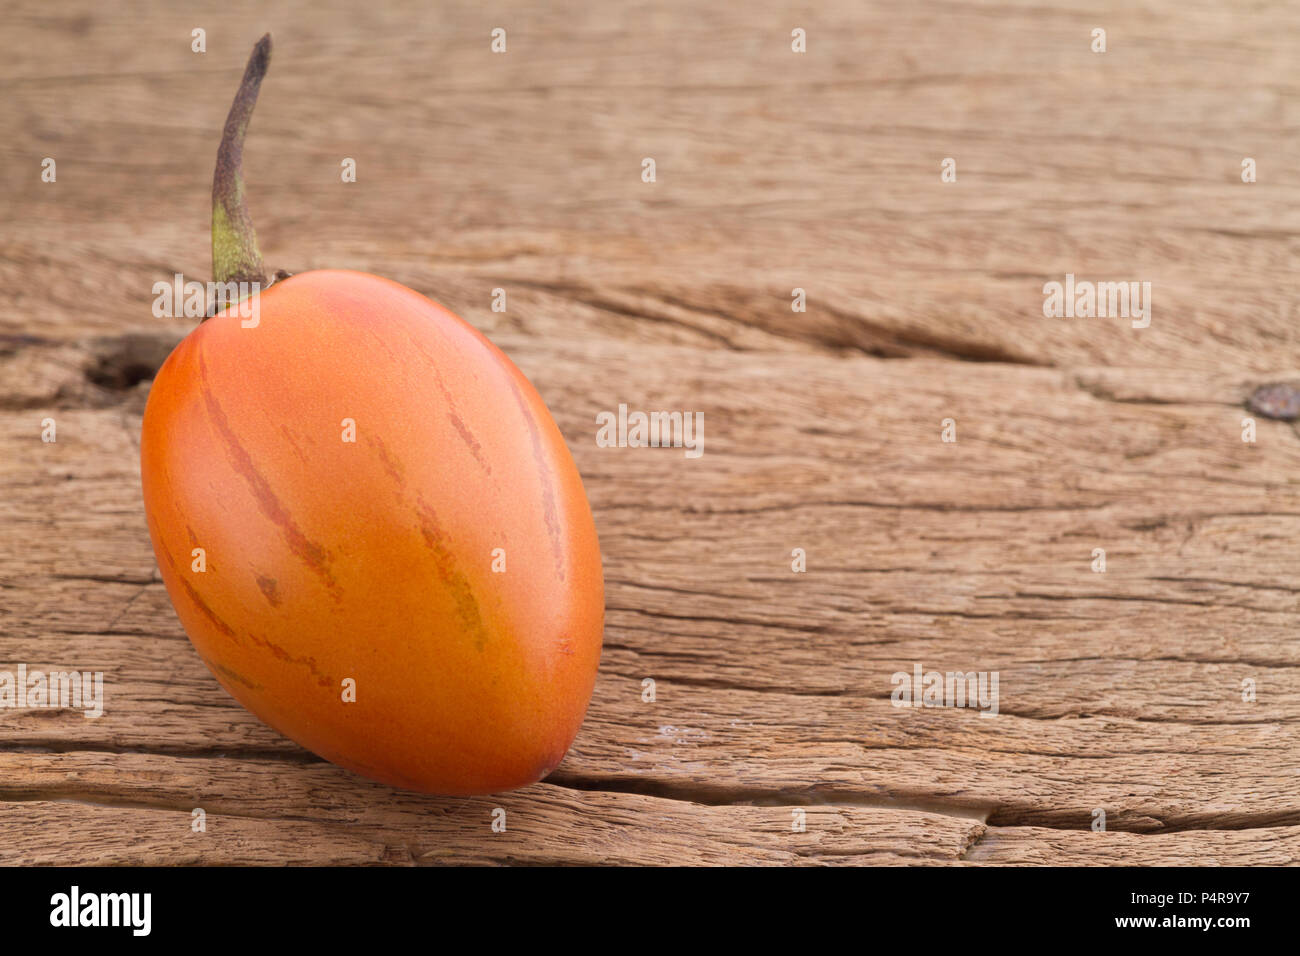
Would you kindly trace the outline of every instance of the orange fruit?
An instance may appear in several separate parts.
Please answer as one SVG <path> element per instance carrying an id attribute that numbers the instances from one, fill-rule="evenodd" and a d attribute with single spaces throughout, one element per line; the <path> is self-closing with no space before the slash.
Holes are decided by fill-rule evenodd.
<path id="1" fill-rule="evenodd" d="M 261 720 L 329 761 L 397 787 L 455 795 L 500 791 L 538 781 L 559 764 L 579 729 L 593 690 L 601 649 L 604 604 L 602 568 L 596 532 L 580 476 L 557 427 L 537 391 L 506 356 L 466 322 L 412 290 L 378 276 L 346 271 L 312 271 L 289 277 L 256 294 L 255 323 L 230 307 L 199 325 L 170 355 L 153 382 L 142 424 L 141 465 L 145 512 L 162 579 L 189 638 L 223 687 Z M 232 278 L 218 262 L 218 279 Z"/>

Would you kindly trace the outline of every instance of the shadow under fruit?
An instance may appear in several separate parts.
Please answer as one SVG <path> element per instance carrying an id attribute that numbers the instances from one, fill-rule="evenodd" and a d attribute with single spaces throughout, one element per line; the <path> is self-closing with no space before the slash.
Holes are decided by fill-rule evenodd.
<path id="1" fill-rule="evenodd" d="M 601 651 L 604 605 L 600 549 L 581 479 L 559 431 L 534 387 L 503 353 L 463 320 L 408 288 L 380 277 L 348 271 L 312 271 L 282 279 L 257 293 L 255 323 L 231 307 L 202 322 L 170 355 L 153 382 L 143 420 L 141 458 L 144 503 L 155 556 L 172 603 L 195 648 L 224 687 L 261 720 L 328 760 L 381 782 L 421 791 L 455 795 L 495 792 L 535 782 L 557 767 L 580 728 L 593 688 Z M 270 54 L 269 35 L 255 49 L 226 126 L 214 184 L 213 250 L 216 281 L 264 282 L 264 272 L 245 204 L 239 168 L 243 137 Z"/>

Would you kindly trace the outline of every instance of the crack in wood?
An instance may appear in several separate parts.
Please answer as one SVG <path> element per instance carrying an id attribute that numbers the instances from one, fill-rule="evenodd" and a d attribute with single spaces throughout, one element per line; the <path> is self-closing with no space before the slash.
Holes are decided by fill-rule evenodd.
<path id="1" fill-rule="evenodd" d="M 972 831 L 965 845 L 962 849 L 958 856 L 958 861 L 965 861 L 969 859 L 970 854 L 988 834 L 991 828 L 986 824 Z"/>

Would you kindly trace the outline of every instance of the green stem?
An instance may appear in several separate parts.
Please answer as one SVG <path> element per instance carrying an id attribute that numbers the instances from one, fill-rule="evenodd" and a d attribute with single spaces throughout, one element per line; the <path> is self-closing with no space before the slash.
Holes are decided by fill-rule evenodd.
<path id="1" fill-rule="evenodd" d="M 243 78 L 228 115 L 217 159 L 213 182 L 212 247 L 214 281 L 219 282 L 254 282 L 265 284 L 264 266 L 246 201 L 241 165 L 243 142 L 263 78 L 268 68 L 272 44 L 269 32 L 257 42 L 249 59 Z"/>

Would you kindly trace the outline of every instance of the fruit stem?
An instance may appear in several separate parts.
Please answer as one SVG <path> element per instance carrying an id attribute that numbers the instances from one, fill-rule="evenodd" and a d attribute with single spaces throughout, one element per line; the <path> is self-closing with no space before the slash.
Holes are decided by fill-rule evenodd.
<path id="1" fill-rule="evenodd" d="M 264 265 L 247 205 L 242 172 L 242 150 L 245 136 L 263 78 L 268 68 L 272 43 L 269 32 L 257 42 L 248 61 L 242 81 L 228 114 L 217 158 L 212 191 L 212 251 L 214 280 L 219 283 L 242 282 L 265 284 Z"/>

